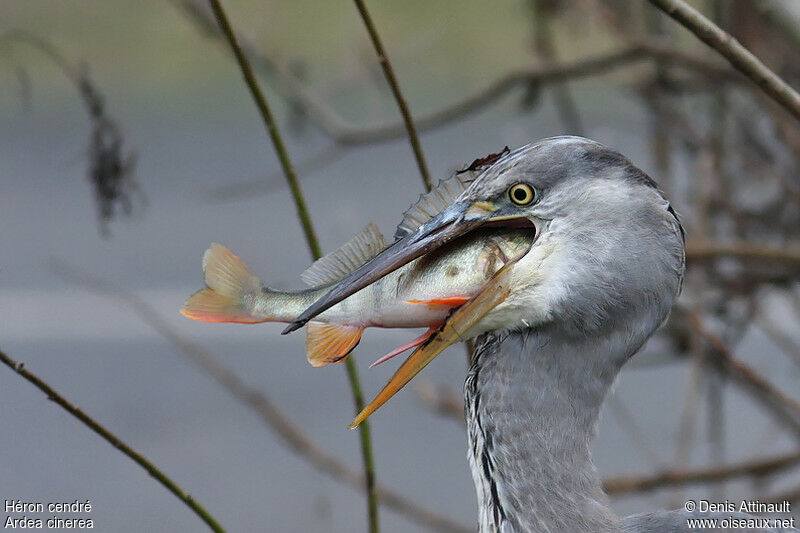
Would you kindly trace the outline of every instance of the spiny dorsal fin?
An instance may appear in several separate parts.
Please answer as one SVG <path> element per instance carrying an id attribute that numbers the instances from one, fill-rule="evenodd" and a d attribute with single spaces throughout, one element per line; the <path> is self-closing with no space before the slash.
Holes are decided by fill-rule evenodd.
<path id="1" fill-rule="evenodd" d="M 454 175 L 449 178 L 441 180 L 431 191 L 420 195 L 419 199 L 403 213 L 403 219 L 398 226 L 393 239 L 398 240 L 413 232 L 427 221 L 440 213 L 444 208 L 448 206 L 472 183 L 480 172 L 469 170 Z"/>
<path id="2" fill-rule="evenodd" d="M 316 287 L 330 284 L 338 281 L 379 253 L 386 245 L 383 237 L 375 223 L 370 223 L 365 229 L 337 250 L 328 254 L 314 262 L 308 269 L 301 274 L 301 280 L 309 286 Z"/>

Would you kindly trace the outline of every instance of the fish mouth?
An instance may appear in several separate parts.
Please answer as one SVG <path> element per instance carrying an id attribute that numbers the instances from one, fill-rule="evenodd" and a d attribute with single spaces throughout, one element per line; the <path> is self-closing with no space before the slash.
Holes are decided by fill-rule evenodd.
<path id="1" fill-rule="evenodd" d="M 350 296 L 404 265 L 442 246 L 479 228 L 493 227 L 512 228 L 533 228 L 535 232 L 535 242 L 540 231 L 536 224 L 526 216 L 513 214 L 505 215 L 495 210 L 486 202 L 470 202 L 463 200 L 453 204 L 425 223 L 412 233 L 396 241 L 370 260 L 334 285 L 329 292 L 310 306 L 283 330 L 282 334 L 287 334 L 302 327 L 316 316 Z"/>

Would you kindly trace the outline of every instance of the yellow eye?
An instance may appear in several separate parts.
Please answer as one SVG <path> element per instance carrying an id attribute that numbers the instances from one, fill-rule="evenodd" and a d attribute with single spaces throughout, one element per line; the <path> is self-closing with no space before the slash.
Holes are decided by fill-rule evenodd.
<path id="1" fill-rule="evenodd" d="M 517 205 L 524 206 L 533 202 L 536 198 L 536 191 L 529 185 L 523 183 L 519 183 L 510 187 L 508 192 L 510 200 Z"/>

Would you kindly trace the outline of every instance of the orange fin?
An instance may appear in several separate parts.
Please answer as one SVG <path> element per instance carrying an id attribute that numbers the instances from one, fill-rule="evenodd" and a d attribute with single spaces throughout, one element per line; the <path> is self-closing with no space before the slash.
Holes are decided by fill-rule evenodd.
<path id="1" fill-rule="evenodd" d="M 306 352 L 309 363 L 313 366 L 317 367 L 332 363 L 340 362 L 344 360 L 359 342 L 365 328 L 357 326 L 347 326 L 321 323 L 317 322 L 310 322 L 307 327 Z"/>
<path id="2" fill-rule="evenodd" d="M 195 320 L 207 322 L 223 322 L 256 323 L 264 321 L 253 317 L 242 308 L 238 299 L 207 288 L 199 291 L 188 299 L 181 311 L 184 316 Z"/>
<path id="3" fill-rule="evenodd" d="M 406 300 L 406 303 L 413 304 L 422 304 L 434 306 L 442 306 L 457 307 L 463 305 L 471 298 L 467 296 L 454 296 L 452 297 L 447 297 L 428 300 Z"/>
<path id="4" fill-rule="evenodd" d="M 203 267 L 207 288 L 197 292 L 188 299 L 181 311 L 184 316 L 196 320 L 210 322 L 225 322 L 254 323 L 265 322 L 264 318 L 254 316 L 251 312 L 253 306 L 247 303 L 261 290 L 261 281 L 252 274 L 243 261 L 223 246 L 213 243 L 203 256 Z"/>

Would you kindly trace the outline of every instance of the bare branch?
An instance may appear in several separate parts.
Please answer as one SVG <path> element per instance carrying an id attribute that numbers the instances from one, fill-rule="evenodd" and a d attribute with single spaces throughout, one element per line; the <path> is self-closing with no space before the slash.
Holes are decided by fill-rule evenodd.
<path id="1" fill-rule="evenodd" d="M 699 315 L 689 310 L 685 310 L 686 319 L 693 330 L 706 340 L 712 349 L 713 361 L 728 376 L 755 400 L 786 425 L 786 428 L 793 432 L 796 436 L 800 437 L 800 402 L 788 396 L 778 389 L 764 377 L 740 360 L 736 358 L 724 340 L 707 329 Z"/>
<path id="2" fill-rule="evenodd" d="M 249 61 L 237 40 L 235 33 L 219 0 L 208 0 L 220 28 L 231 48 L 247 85 L 256 104 L 285 174 L 305 235 L 312 257 L 316 260 L 323 255 L 308 212 L 302 192 L 280 132 L 264 94 L 255 76 Z M 369 424 L 359 426 L 360 443 L 365 475 L 368 515 L 370 530 L 374 533 L 378 533 L 378 506 L 375 476 L 375 467 L 371 441 L 371 428 Z M 361 412 L 365 404 L 354 357 L 352 353 L 345 361 L 345 368 L 355 406 L 355 413 Z"/>
<path id="3" fill-rule="evenodd" d="M 481 89 L 459 101 L 436 111 L 414 118 L 417 132 L 422 132 L 443 126 L 464 118 L 496 102 L 519 87 L 576 80 L 606 73 L 640 63 L 649 59 L 658 59 L 664 64 L 692 70 L 712 80 L 730 83 L 743 83 L 742 75 L 719 63 L 656 40 L 640 41 L 620 50 L 532 69 L 511 71 L 496 78 Z M 337 143 L 346 146 L 370 144 L 403 137 L 408 133 L 402 121 L 371 126 L 351 124 L 329 108 L 324 100 L 298 80 L 286 65 L 264 53 L 250 41 L 239 34 L 238 41 L 248 58 L 274 81 L 276 90 L 288 101 L 302 109 L 312 122 Z M 217 38 L 221 37 L 213 17 L 200 0 L 171 0 L 186 13 L 205 34 Z"/>
<path id="4" fill-rule="evenodd" d="M 800 367 L 800 345 L 797 341 L 771 321 L 761 315 L 755 322 L 765 335 L 766 335 L 788 356 L 792 359 L 794 363 Z"/>
<path id="5" fill-rule="evenodd" d="M 701 40 L 725 57 L 731 64 L 735 68 L 747 76 L 775 101 L 789 111 L 795 118 L 800 119 L 800 95 L 734 38 L 696 10 L 681 0 L 650 0 L 651 3 L 663 11 L 693 33 Z"/>
<path id="6" fill-rule="evenodd" d="M 310 216 L 291 161 L 279 130 L 265 96 L 258 83 L 248 60 L 238 42 L 219 0 L 209 0 L 212 9 L 222 32 L 229 44 L 242 73 L 245 82 L 254 100 L 276 153 L 291 191 L 292 195 L 308 246 L 314 259 L 321 257 L 322 253 Z"/>
<path id="7" fill-rule="evenodd" d="M 328 453 L 292 422 L 290 417 L 281 410 L 266 393 L 248 385 L 236 374 L 205 349 L 169 325 L 168 321 L 151 306 L 131 293 L 114 286 L 104 279 L 79 272 L 60 262 L 51 265 L 53 272 L 89 291 L 117 301 L 128 307 L 143 321 L 169 342 L 193 365 L 208 376 L 241 403 L 254 411 L 264 423 L 279 439 L 286 448 L 307 461 L 311 466 L 328 475 L 333 479 L 359 491 L 366 491 L 364 475 L 358 472 Z M 404 496 L 390 488 L 378 485 L 377 490 L 379 503 L 417 523 L 433 530 L 445 533 L 464 533 L 472 529 L 414 503 Z"/>
<path id="8" fill-rule="evenodd" d="M 426 190 L 430 191 L 433 186 L 410 110 L 400 88 L 392 66 L 370 14 L 363 0 L 354 0 L 377 54 L 379 62 L 399 108 L 418 167 Z"/>
<path id="9" fill-rule="evenodd" d="M 116 122 L 107 111 L 103 94 L 90 77 L 87 66 L 72 63 L 51 43 L 45 39 L 29 32 L 17 29 L 0 32 L 0 46 L 10 44 L 22 43 L 42 53 L 58 67 L 78 92 L 81 100 L 86 109 L 90 122 L 88 178 L 93 185 L 98 212 L 99 228 L 102 236 L 109 236 L 108 224 L 120 211 L 124 214 L 130 214 L 133 208 L 132 193 L 138 193 L 138 199 L 144 203 L 145 198 L 133 177 L 136 158 L 134 153 L 123 150 L 123 136 Z"/>
<path id="10" fill-rule="evenodd" d="M 98 422 L 70 402 L 39 377 L 26 369 L 23 363 L 16 361 L 0 350 L 0 361 L 40 390 L 52 401 L 58 405 L 148 472 L 154 478 L 186 505 L 206 523 L 211 530 L 220 533 L 225 531 L 208 511 L 144 456 L 132 448 Z"/>
<path id="11" fill-rule="evenodd" d="M 605 491 L 609 494 L 617 496 L 632 493 L 642 493 L 668 487 L 679 487 L 687 485 L 705 483 L 716 483 L 732 479 L 749 477 L 754 478 L 761 478 L 774 474 L 780 474 L 791 468 L 800 464 L 800 453 L 792 453 L 776 457 L 702 469 L 683 470 L 667 469 L 651 475 L 614 477 L 605 479 L 604 484 Z"/>
<path id="12" fill-rule="evenodd" d="M 222 203 L 251 197 L 258 194 L 264 194 L 274 189 L 280 184 L 279 180 L 284 174 L 279 170 L 264 177 L 252 180 L 231 183 L 222 185 L 214 188 L 204 195 L 206 200 L 210 203 Z M 299 179 L 333 163 L 341 159 L 345 155 L 345 151 L 340 145 L 334 145 L 312 156 L 307 160 L 299 162 L 295 169 Z"/>
<path id="13" fill-rule="evenodd" d="M 554 39 L 550 27 L 553 23 L 554 18 L 552 15 L 553 5 L 542 0 L 531 0 L 529 8 L 533 17 L 534 37 L 534 50 L 544 64 L 554 64 L 557 60 Z M 553 92 L 555 99 L 555 104 L 567 133 L 578 135 L 584 135 L 584 128 L 576 105 L 569 88 L 565 83 L 554 87 Z"/>
<path id="14" fill-rule="evenodd" d="M 686 248 L 687 260 L 702 260 L 723 257 L 729 257 L 743 260 L 766 261 L 780 263 L 790 267 L 800 268 L 800 249 L 768 247 L 745 241 L 741 241 L 728 244 L 712 242 L 688 242 Z"/>
<path id="15" fill-rule="evenodd" d="M 464 402 L 460 395 L 456 394 L 449 387 L 437 386 L 428 379 L 417 378 L 413 384 L 416 393 L 421 403 L 432 412 L 438 414 L 455 421 L 462 425 L 466 424 L 464 409 Z M 472 351 L 468 349 L 468 356 Z"/>

